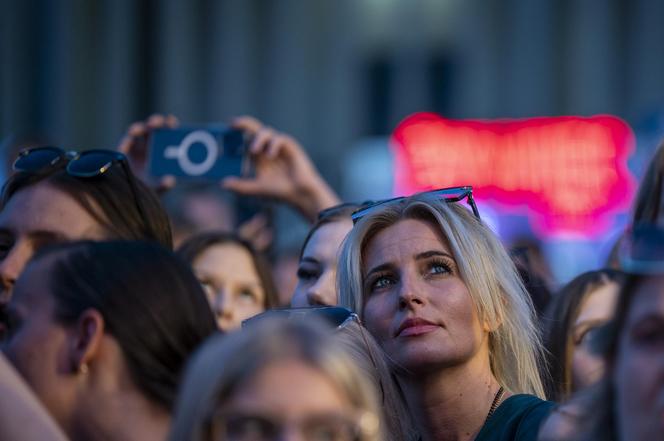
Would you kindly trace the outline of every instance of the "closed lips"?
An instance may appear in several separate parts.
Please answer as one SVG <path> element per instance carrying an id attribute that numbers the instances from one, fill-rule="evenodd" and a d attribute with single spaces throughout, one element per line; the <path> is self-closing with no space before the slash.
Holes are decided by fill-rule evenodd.
<path id="1" fill-rule="evenodd" d="M 399 336 L 403 331 L 410 328 L 427 327 L 436 327 L 440 325 L 420 318 L 411 318 L 403 321 L 397 330 L 394 336 Z"/>

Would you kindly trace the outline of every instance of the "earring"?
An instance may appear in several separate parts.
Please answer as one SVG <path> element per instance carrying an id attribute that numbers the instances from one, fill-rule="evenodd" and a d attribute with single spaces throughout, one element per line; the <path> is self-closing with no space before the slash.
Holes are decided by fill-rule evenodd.
<path id="1" fill-rule="evenodd" d="M 78 369 L 78 373 L 84 375 L 86 375 L 88 372 L 89 371 L 88 366 L 86 363 L 82 363 L 79 367 Z"/>

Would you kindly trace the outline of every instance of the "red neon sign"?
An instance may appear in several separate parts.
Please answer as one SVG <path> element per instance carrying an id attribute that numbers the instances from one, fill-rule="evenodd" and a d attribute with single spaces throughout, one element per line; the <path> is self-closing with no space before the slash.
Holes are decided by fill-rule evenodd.
<path id="1" fill-rule="evenodd" d="M 419 113 L 410 116 L 400 123 L 392 135 L 391 144 L 395 159 L 395 193 L 409 194 L 428 189 L 459 185 L 472 185 L 477 198 L 498 203 L 503 211 L 528 213 L 534 230 L 541 234 L 578 233 L 595 236 L 605 231 L 610 225 L 613 215 L 629 208 L 636 182 L 627 167 L 626 161 L 634 146 L 634 136 L 628 124 L 613 116 L 532 118 L 520 120 L 449 120 L 432 113 Z"/>

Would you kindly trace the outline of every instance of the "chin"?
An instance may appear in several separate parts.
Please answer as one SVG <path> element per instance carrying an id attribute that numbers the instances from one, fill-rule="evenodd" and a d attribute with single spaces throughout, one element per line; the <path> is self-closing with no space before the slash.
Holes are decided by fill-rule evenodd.
<path id="1" fill-rule="evenodd" d="M 433 347 L 429 345 L 417 344 L 411 344 L 406 347 L 402 347 L 395 351 L 386 351 L 397 368 L 401 368 L 405 373 L 414 374 L 421 374 L 435 372 L 445 368 L 455 366 L 461 364 L 469 358 L 447 348 Z"/>

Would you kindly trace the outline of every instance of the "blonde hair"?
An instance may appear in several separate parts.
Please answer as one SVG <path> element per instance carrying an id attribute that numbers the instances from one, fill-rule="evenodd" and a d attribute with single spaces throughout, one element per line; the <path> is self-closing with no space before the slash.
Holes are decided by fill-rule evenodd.
<path id="1" fill-rule="evenodd" d="M 319 323 L 268 319 L 233 334 L 213 337 L 197 353 L 188 368 L 177 401 L 172 428 L 169 441 L 206 441 L 208 425 L 211 416 L 225 401 L 229 400 L 241 385 L 271 363 L 289 359 L 300 360 L 324 373 L 344 394 L 353 407 L 354 414 L 362 414 L 370 417 L 362 421 L 369 430 L 363 431 L 360 441 L 377 441 L 383 439 L 377 427 L 379 411 L 377 393 L 375 389 L 338 342 L 334 340 L 330 329 Z"/>
<path id="2" fill-rule="evenodd" d="M 459 270 L 460 276 L 467 286 L 478 313 L 480 321 L 488 324 L 490 361 L 492 372 L 500 384 L 512 393 L 529 393 L 544 398 L 544 390 L 539 370 L 543 354 L 538 330 L 534 323 L 534 307 L 507 252 L 492 231 L 459 204 L 445 202 L 433 195 L 423 193 L 397 201 L 378 206 L 361 218 L 347 237 L 342 248 L 337 275 L 340 305 L 353 309 L 361 316 L 365 300 L 363 286 L 363 253 L 370 240 L 380 231 L 404 219 L 417 219 L 429 222 L 438 227 L 448 243 Z"/>
<path id="3" fill-rule="evenodd" d="M 383 427 L 384 441 L 413 441 L 420 438 L 407 408 L 399 386 L 392 374 L 382 349 L 368 331 L 358 321 L 352 321 L 334 333 L 335 339 L 343 346 L 345 351 L 354 361 L 372 383 L 375 390 L 380 391 L 382 398 L 380 423 Z"/>

